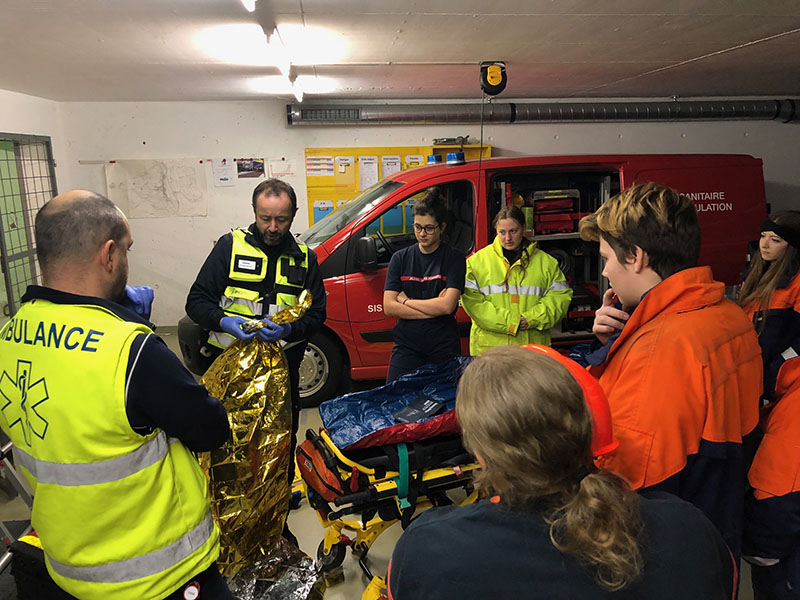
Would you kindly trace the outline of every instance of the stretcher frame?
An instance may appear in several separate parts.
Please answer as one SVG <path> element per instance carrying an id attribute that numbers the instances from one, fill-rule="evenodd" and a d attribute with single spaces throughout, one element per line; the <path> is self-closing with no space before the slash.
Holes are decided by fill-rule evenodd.
<path id="1" fill-rule="evenodd" d="M 368 489 L 342 495 L 334 500 L 335 509 L 302 480 L 302 492 L 316 512 L 325 533 L 317 551 L 317 557 L 322 564 L 324 571 L 332 571 L 343 563 L 348 547 L 358 558 L 359 565 L 369 582 L 361 600 L 378 600 L 386 597 L 386 585 L 385 578 L 373 575 L 366 559 L 370 548 L 381 534 L 401 519 L 403 507 L 399 492 L 399 471 L 385 471 L 379 479 L 376 469 L 362 465 L 347 457 L 333 442 L 325 429 L 320 429 L 319 436 L 326 447 L 336 459 L 340 475 L 344 478 L 356 470 L 367 477 L 369 482 Z M 478 495 L 472 484 L 474 472 L 481 467 L 476 463 L 472 462 L 467 464 L 435 468 L 423 471 L 420 488 L 425 491 L 425 495 L 419 495 L 412 509 L 414 513 L 434 506 L 443 505 L 442 495 L 451 490 L 463 489 L 467 497 L 458 505 L 466 505 L 476 502 Z M 447 496 L 447 504 L 453 504 L 452 500 Z M 352 532 L 353 537 L 344 532 Z"/>

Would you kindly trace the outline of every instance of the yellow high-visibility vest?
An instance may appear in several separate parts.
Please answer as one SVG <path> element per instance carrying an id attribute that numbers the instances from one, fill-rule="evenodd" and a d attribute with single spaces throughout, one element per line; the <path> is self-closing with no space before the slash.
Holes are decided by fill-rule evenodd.
<path id="1" fill-rule="evenodd" d="M 308 266 L 308 250 L 306 245 L 298 243 L 303 258 L 285 255 L 279 256 L 275 276 L 275 302 L 269 305 L 265 311 L 261 293 L 250 288 L 247 284 L 260 284 L 266 277 L 268 258 L 262 250 L 247 243 L 246 236 L 251 232 L 240 228 L 232 231 L 233 239 L 228 278 L 234 282 L 242 282 L 242 286 L 228 285 L 224 291 L 220 300 L 220 306 L 226 314 L 249 318 L 273 315 L 283 308 L 295 305 L 300 294 L 303 290 Z M 209 335 L 209 343 L 217 347 L 226 348 L 235 338 L 224 332 L 211 331 Z"/>
<path id="2" fill-rule="evenodd" d="M 80 599 L 140 600 L 167 596 L 215 561 L 219 553 L 219 534 L 210 512 L 206 478 L 193 455 L 176 439 L 158 429 L 145 437 L 133 431 L 126 415 L 126 375 L 132 342 L 139 334 L 154 335 L 146 326 L 125 321 L 106 308 L 94 305 L 64 305 L 37 299 L 26 303 L 0 331 L 0 426 L 13 442 L 16 461 L 33 488 L 32 524 L 43 545 L 48 571 L 59 586 Z"/>

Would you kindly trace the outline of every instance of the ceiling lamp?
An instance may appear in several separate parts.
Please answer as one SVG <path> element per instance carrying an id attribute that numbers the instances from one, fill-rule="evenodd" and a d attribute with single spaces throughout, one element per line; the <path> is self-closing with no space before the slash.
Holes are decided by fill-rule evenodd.
<path id="1" fill-rule="evenodd" d="M 241 0 L 242 3 L 245 8 L 250 12 L 254 12 L 255 8 L 256 0 Z"/>

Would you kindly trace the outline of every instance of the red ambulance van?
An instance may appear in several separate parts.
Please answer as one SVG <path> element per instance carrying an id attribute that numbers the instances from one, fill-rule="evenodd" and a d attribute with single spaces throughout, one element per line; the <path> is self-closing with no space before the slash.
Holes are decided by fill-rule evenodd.
<path id="1" fill-rule="evenodd" d="M 697 205 L 702 232 L 700 263 L 712 266 L 715 277 L 733 287 L 745 265 L 749 242 L 758 239 L 759 225 L 767 213 L 761 160 L 745 155 L 648 155 L 525 157 L 484 159 L 455 165 L 439 164 L 399 172 L 370 187 L 298 237 L 317 253 L 327 292 L 327 319 L 321 331 L 311 338 L 301 370 L 301 396 L 308 407 L 339 393 L 348 373 L 355 380 L 384 378 L 388 368 L 395 319 L 385 316 L 382 309 L 383 288 L 389 259 L 394 252 L 415 242 L 411 210 L 415 201 L 431 186 L 438 186 L 446 196 L 451 217 L 446 230 L 448 243 L 468 255 L 490 243 L 494 234 L 491 223 L 500 206 L 512 202 L 524 207 L 529 233 L 542 249 L 556 258 L 575 293 L 566 317 L 552 331 L 553 345 L 562 347 L 590 338 L 593 314 L 606 287 L 597 245 L 581 241 L 576 229 L 579 218 L 596 210 L 601 203 L 634 183 L 659 182 L 689 196 Z M 208 366 L 199 364 L 196 341 L 187 341 L 185 327 L 181 345 L 186 363 L 195 373 Z M 458 313 L 464 354 L 468 352 L 469 319 L 460 307 Z"/>

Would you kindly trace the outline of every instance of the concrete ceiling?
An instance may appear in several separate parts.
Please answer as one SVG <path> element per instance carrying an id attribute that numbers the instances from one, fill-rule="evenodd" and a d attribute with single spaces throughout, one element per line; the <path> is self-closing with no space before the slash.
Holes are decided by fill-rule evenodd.
<path id="1" fill-rule="evenodd" d="M 274 0 L 269 4 L 289 58 L 294 64 L 299 76 L 334 78 L 335 90 L 325 94 L 306 93 L 306 100 L 461 99 L 479 98 L 478 63 L 487 60 L 505 60 L 510 83 L 500 98 L 678 97 L 795 97 L 800 95 L 800 0 L 489 0 Z M 257 27 L 255 14 L 246 11 L 239 0 L 0 0 L 0 88 L 60 101 L 242 100 L 276 96 L 252 89 L 251 80 L 280 73 L 276 66 L 252 64 L 254 55 L 223 59 L 209 55 L 198 43 L 201 32 L 227 25 Z M 344 49 L 338 58 L 332 44 L 317 28 L 325 28 Z M 298 38 L 304 31 L 313 33 L 309 39 Z M 287 90 L 277 97 L 291 99 Z"/>

